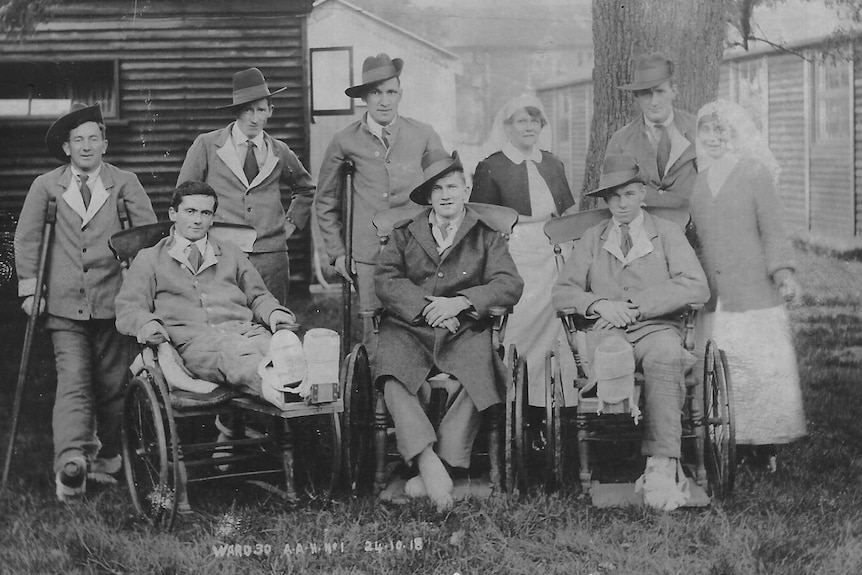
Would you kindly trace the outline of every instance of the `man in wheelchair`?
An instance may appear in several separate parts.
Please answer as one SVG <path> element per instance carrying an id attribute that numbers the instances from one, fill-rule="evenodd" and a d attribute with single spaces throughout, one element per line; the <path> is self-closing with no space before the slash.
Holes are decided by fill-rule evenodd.
<path id="1" fill-rule="evenodd" d="M 499 387 L 506 371 L 492 344 L 490 314 L 491 306 L 513 306 L 522 294 L 523 283 L 510 256 L 505 239 L 465 204 L 469 194 L 460 160 L 455 152 L 451 157 L 442 150 L 431 150 L 422 157 L 423 183 L 412 191 L 410 198 L 420 205 L 432 205 L 413 218 L 397 224 L 378 261 L 375 274 L 375 290 L 385 309 L 379 331 L 379 356 L 376 376 L 395 426 L 399 454 L 409 464 L 415 461 L 420 475 L 409 480 L 405 488 L 408 497 L 428 496 L 441 510 L 451 506 L 453 483 L 447 467 L 467 468 L 480 421 L 480 412 L 501 401 Z M 436 432 L 423 409 L 433 387 L 444 387 L 448 393 L 447 410 Z"/>
<path id="2" fill-rule="evenodd" d="M 279 396 L 274 390 L 295 384 L 283 350 L 292 345 L 295 335 L 288 331 L 275 331 L 279 326 L 295 324 L 295 316 L 267 290 L 260 275 L 239 248 L 230 243 L 218 242 L 208 235 L 218 204 L 217 194 L 207 183 L 189 180 L 179 185 L 173 194 L 168 216 L 175 223 L 170 234 L 152 247 L 141 250 L 130 267 L 116 301 L 117 315 L 116 326 L 121 333 L 136 337 L 139 343 L 153 345 L 171 341 L 191 374 L 213 383 L 231 386 L 243 392 L 261 397 L 279 407 Z"/>
<path id="3" fill-rule="evenodd" d="M 599 187 L 588 195 L 604 197 L 613 217 L 587 230 L 576 244 L 553 290 L 553 302 L 558 311 L 573 308 L 593 324 L 586 332 L 586 350 L 582 355 L 590 365 L 590 376 L 594 379 L 596 370 L 610 367 L 593 365 L 594 357 L 614 358 L 615 367 L 632 360 L 619 354 L 620 346 L 633 348 L 635 364 L 642 370 L 644 378 L 644 427 L 641 451 L 647 458 L 644 474 L 638 482 L 648 505 L 669 510 L 681 504 L 681 471 L 678 463 L 681 447 L 681 417 L 685 396 L 685 373 L 695 364 L 695 358 L 684 348 L 679 329 L 679 313 L 689 304 L 703 304 L 710 298 L 707 281 L 695 253 L 677 224 L 652 216 L 641 208 L 646 189 L 634 157 L 623 155 L 608 155 L 605 159 Z"/>

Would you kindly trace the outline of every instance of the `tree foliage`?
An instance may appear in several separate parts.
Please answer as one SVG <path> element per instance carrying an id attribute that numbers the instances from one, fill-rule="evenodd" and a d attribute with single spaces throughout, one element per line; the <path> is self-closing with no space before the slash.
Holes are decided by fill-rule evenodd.
<path id="1" fill-rule="evenodd" d="M 36 24 L 44 19 L 49 6 L 60 2 L 60 0 L 0 0 L 0 32 L 25 34 L 33 30 Z"/>

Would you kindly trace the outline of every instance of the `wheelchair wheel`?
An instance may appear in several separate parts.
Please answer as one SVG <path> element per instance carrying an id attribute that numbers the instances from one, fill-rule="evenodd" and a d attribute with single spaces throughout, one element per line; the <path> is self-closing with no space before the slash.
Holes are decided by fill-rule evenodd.
<path id="1" fill-rule="evenodd" d="M 309 415 L 288 420 L 286 424 L 290 427 L 294 448 L 294 478 L 297 492 L 303 494 L 309 499 L 317 501 L 329 501 L 340 478 L 342 455 L 342 436 L 340 415 L 336 413 Z"/>
<path id="2" fill-rule="evenodd" d="M 714 340 L 709 340 L 705 349 L 704 366 L 704 409 L 706 437 L 706 465 L 711 494 L 720 498 L 730 496 L 734 485 L 736 468 L 735 424 L 732 393 L 726 355 L 717 346 Z"/>
<path id="3" fill-rule="evenodd" d="M 528 389 L 526 377 L 526 360 L 518 355 L 516 348 L 513 344 L 509 350 L 509 369 L 512 379 L 507 386 L 505 424 L 505 485 L 508 493 L 514 493 L 527 487 L 526 443 L 524 413 L 528 404 L 527 397 Z"/>
<path id="4" fill-rule="evenodd" d="M 545 412 L 546 418 L 545 423 L 546 447 L 546 473 L 548 488 L 559 488 L 562 484 L 562 480 L 564 468 L 563 456 L 561 411 L 564 401 L 562 381 L 561 364 L 557 351 L 549 351 L 546 357 L 546 403 Z"/>
<path id="5" fill-rule="evenodd" d="M 177 488 L 176 458 L 169 453 L 168 438 L 165 427 L 167 416 L 163 402 L 159 398 L 153 376 L 149 371 L 132 379 L 125 394 L 122 428 L 122 439 L 125 474 L 135 509 L 153 524 L 170 530 L 175 523 L 178 503 Z M 176 443 L 172 442 L 171 450 L 176 451 Z"/>
<path id="6" fill-rule="evenodd" d="M 341 372 L 342 395 L 344 406 L 341 425 L 344 436 L 343 463 L 347 485 L 352 496 L 357 496 L 369 491 L 373 482 L 373 464 L 372 447 L 374 416 L 374 393 L 367 353 L 363 345 L 357 344 L 343 362 Z"/>

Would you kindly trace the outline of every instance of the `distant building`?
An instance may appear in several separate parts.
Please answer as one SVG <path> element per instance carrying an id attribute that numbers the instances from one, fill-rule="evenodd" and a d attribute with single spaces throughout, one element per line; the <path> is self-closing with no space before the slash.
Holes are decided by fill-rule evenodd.
<path id="1" fill-rule="evenodd" d="M 519 17 L 508 18 L 486 13 L 481 15 L 464 13 L 461 18 L 450 20 L 448 48 L 460 57 L 464 68 L 464 74 L 458 78 L 457 88 L 458 108 L 458 147 L 463 150 L 467 164 L 474 164 L 483 157 L 484 151 L 482 147 L 488 138 L 495 114 L 510 99 L 560 78 L 580 73 L 589 74 L 593 66 L 593 48 L 590 30 L 579 25 L 573 15 L 566 12 L 575 8 L 565 8 L 543 14 L 523 14 Z"/>

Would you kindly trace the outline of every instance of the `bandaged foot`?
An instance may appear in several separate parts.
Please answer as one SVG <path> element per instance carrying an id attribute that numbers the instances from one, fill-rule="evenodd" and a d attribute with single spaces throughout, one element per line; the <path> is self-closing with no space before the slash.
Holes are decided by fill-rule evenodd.
<path id="1" fill-rule="evenodd" d="M 263 359 L 258 368 L 262 383 L 262 394 L 263 398 L 280 409 L 285 409 L 288 403 L 293 403 L 309 393 L 301 384 L 306 377 L 306 366 L 302 349 L 302 345 L 296 334 L 290 331 L 282 330 L 275 333 L 271 339 L 269 352 Z"/>
<path id="2" fill-rule="evenodd" d="M 437 507 L 438 511 L 445 511 L 453 505 L 453 483 L 442 462 L 430 445 L 419 454 L 417 461 L 420 476 L 425 486 L 428 496 Z"/>
<path id="3" fill-rule="evenodd" d="M 404 490 L 406 495 L 411 498 L 420 498 L 428 495 L 424 482 L 419 475 L 413 477 L 406 482 Z"/>
<path id="4" fill-rule="evenodd" d="M 690 498 L 690 491 L 688 481 L 684 474 L 678 459 L 662 456 L 648 456 L 644 473 L 635 483 L 635 492 L 642 492 L 645 504 L 652 508 L 670 512 L 686 504 Z"/>

